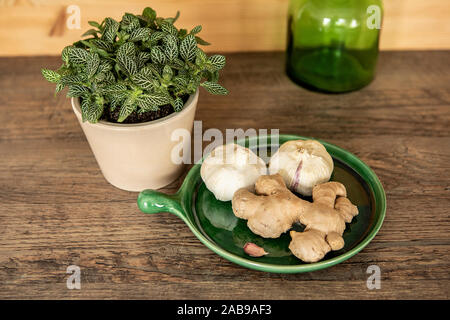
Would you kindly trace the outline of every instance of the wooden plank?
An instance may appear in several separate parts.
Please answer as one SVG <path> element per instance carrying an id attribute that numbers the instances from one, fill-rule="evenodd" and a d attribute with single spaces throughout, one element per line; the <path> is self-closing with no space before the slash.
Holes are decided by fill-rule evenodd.
<path id="1" fill-rule="evenodd" d="M 288 0 L 191 0 L 182 2 L 173 0 L 155 0 L 150 4 L 163 16 L 173 16 L 177 10 L 181 10 L 180 26 L 191 28 L 199 24 L 203 24 L 202 36 L 213 44 L 206 50 L 227 52 L 242 51 L 259 51 L 284 50 L 286 35 L 286 19 Z M 66 22 L 70 15 L 66 12 L 66 8 L 74 3 L 68 0 L 49 1 L 37 0 L 30 1 L 4 0 L 0 4 L 0 56 L 33 55 L 59 54 L 63 47 L 76 41 L 84 31 L 90 28 L 87 22 L 91 20 L 102 20 L 106 15 L 119 19 L 125 11 L 139 13 L 149 3 L 143 0 L 130 0 L 125 3 L 105 0 L 94 1 L 80 0 L 75 2 L 81 11 L 81 30 L 66 28 Z M 396 0 L 394 1 L 384 1 L 385 15 L 381 45 L 381 49 L 450 49 L 450 24 L 446 22 L 450 12 L 447 0 Z"/>
<path id="2" fill-rule="evenodd" d="M 283 52 L 227 54 L 228 62 L 223 74 L 223 83 L 232 93 L 222 98 L 201 93 L 196 119 L 202 120 L 203 129 L 214 128 L 279 128 L 281 132 L 321 138 L 353 152 L 373 168 L 387 190 L 388 208 L 385 223 L 376 238 L 359 254 L 333 268 L 305 274 L 287 275 L 270 274 L 244 269 L 216 255 L 200 243 L 181 220 L 167 213 L 144 215 L 136 206 L 136 194 L 116 189 L 104 180 L 67 100 L 63 97 L 53 98 L 53 86 L 42 80 L 39 70 L 42 66 L 54 67 L 59 63 L 56 57 L 21 58 L 0 58 L 0 123 L 0 241 L 0 298 L 134 298 L 167 299 L 183 298 L 200 299 L 311 299 L 316 298 L 345 299 L 412 299 L 449 298 L 450 206 L 449 180 L 450 158 L 450 92 L 449 51 L 428 52 L 385 52 L 381 54 L 377 78 L 371 85 L 359 91 L 340 95 L 328 95 L 307 91 L 292 83 L 283 72 Z M 80 265 L 82 272 L 82 290 L 66 289 L 66 267 L 72 264 Z M 379 290 L 367 290 L 367 267 L 374 264 L 381 267 L 383 287 Z M 181 178 L 161 191 L 173 194 L 182 182 Z"/>

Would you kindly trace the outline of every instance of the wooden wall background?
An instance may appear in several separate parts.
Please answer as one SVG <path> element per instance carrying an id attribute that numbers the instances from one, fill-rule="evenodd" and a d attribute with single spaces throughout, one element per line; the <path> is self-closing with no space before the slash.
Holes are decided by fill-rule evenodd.
<path id="1" fill-rule="evenodd" d="M 44 0 L 0 0 L 0 56 L 59 54 L 62 48 L 78 39 L 83 32 L 89 28 L 87 20 L 100 20 L 107 15 L 118 19 L 125 11 L 135 13 L 141 12 L 144 7 L 150 5 L 162 16 L 173 16 L 178 9 L 182 12 L 177 25 L 190 28 L 198 24 L 203 25 L 202 37 L 213 44 L 208 51 L 253 51 L 284 50 L 286 33 L 286 13 L 289 0 L 129 0 L 125 1 L 103 0 L 60 0 L 56 1 Z M 405 49 L 450 49 L 450 0 L 384 0 L 385 16 L 382 34 L 381 48 L 398 50 Z M 75 4 L 81 8 L 81 30 L 69 30 L 66 26 L 66 7 Z"/>

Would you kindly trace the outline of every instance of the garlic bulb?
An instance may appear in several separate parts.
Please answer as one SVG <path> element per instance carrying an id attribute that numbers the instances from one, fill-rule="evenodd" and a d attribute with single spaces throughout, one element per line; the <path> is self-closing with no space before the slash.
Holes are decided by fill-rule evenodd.
<path id="1" fill-rule="evenodd" d="M 237 190 L 241 188 L 246 188 L 252 191 L 255 183 L 259 176 L 267 174 L 267 170 L 265 162 L 249 149 L 235 144 L 229 144 L 216 147 L 203 162 L 201 169 L 201 176 L 206 186 L 215 196 L 218 200 L 225 201 L 230 201 Z"/>
<path id="2" fill-rule="evenodd" d="M 332 159 L 322 144 L 314 140 L 297 140 L 295 141 L 289 141 L 280 146 L 279 150 L 271 157 L 269 165 L 269 171 L 271 175 L 278 173 L 282 176 L 287 186 L 292 190 L 306 196 L 311 196 L 313 186 L 326 182 L 330 179 L 334 167 Z"/>

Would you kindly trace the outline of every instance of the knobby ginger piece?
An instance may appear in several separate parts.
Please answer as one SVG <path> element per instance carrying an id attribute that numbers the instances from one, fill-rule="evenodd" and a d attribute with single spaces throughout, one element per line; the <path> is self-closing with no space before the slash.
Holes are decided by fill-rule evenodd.
<path id="1" fill-rule="evenodd" d="M 265 175 L 258 178 L 255 184 L 255 194 L 246 189 L 240 189 L 236 191 L 232 200 L 233 212 L 237 217 L 248 220 L 247 224 L 252 232 L 266 238 L 277 238 L 283 233 L 289 230 L 295 222 L 302 223 L 306 227 L 304 232 L 290 231 L 291 239 L 289 247 L 292 253 L 301 260 L 307 262 L 315 262 L 321 260 L 330 250 L 339 250 L 345 245 L 342 236 L 347 222 L 351 222 L 352 218 L 358 214 L 358 209 L 346 197 L 346 188 L 339 182 L 328 182 L 315 186 L 312 191 L 313 203 L 297 197 L 287 188 L 280 174 L 274 175 Z"/>

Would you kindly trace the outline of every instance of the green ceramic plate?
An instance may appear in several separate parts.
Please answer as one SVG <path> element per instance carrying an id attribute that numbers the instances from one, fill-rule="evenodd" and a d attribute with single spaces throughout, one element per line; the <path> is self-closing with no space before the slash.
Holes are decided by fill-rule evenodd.
<path id="1" fill-rule="evenodd" d="M 246 221 L 236 218 L 232 211 L 231 202 L 223 202 L 216 200 L 214 196 L 205 186 L 200 176 L 200 164 L 195 165 L 190 171 L 178 192 L 173 195 L 168 195 L 152 190 L 146 190 L 140 193 L 138 200 L 138 206 L 144 213 L 170 212 L 182 219 L 189 227 L 197 238 L 210 249 L 226 259 L 245 267 L 268 272 L 283 273 L 296 273 L 313 271 L 329 267 L 339 263 L 351 257 L 363 249 L 374 237 L 380 228 L 385 215 L 386 201 L 384 190 L 379 180 L 373 171 L 364 163 L 354 155 L 334 145 L 321 141 L 325 146 L 334 160 L 335 167 L 331 180 L 338 181 L 346 186 L 349 199 L 358 206 L 359 213 L 347 227 L 344 235 L 345 245 L 343 249 L 328 253 L 321 262 L 313 263 L 304 263 L 291 254 L 288 248 L 290 237 L 287 232 L 277 239 L 265 239 L 254 234 L 248 229 Z M 256 146 L 253 152 L 271 145 L 271 137 L 264 137 L 260 136 L 238 141 L 238 143 L 247 147 Z M 252 242 L 264 248 L 268 255 L 258 258 L 251 257 L 244 253 L 243 246 L 248 242 Z M 282 135 L 278 138 L 280 144 L 290 140 L 308 139 L 304 137 L 291 135 Z M 292 228 L 300 231 L 303 226 L 297 225 Z"/>

